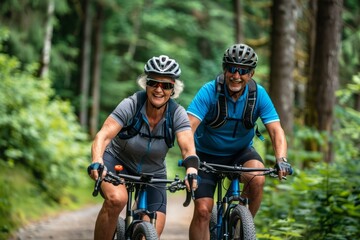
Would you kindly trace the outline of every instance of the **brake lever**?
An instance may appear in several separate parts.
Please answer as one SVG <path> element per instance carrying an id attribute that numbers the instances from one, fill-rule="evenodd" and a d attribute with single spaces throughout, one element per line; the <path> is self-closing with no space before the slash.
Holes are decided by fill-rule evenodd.
<path id="1" fill-rule="evenodd" d="M 194 175 L 193 174 L 189 174 L 187 175 L 189 184 L 191 190 L 190 191 L 186 191 L 186 193 L 187 193 L 185 202 L 183 204 L 184 207 L 187 207 L 190 203 L 192 198 L 193 201 L 195 198 L 195 192 L 193 188 L 192 187 L 193 182 L 194 178 Z"/>
<path id="2" fill-rule="evenodd" d="M 102 163 L 99 167 L 98 172 L 98 177 L 96 181 L 95 182 L 94 190 L 92 194 L 95 198 L 98 195 L 102 181 L 102 173 L 103 175 L 104 166 Z"/>

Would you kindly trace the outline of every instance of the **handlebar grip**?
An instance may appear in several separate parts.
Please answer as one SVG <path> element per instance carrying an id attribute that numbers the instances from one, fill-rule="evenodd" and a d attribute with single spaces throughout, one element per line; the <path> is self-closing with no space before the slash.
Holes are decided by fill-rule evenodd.
<path id="1" fill-rule="evenodd" d="M 291 175 L 293 174 L 293 168 L 291 166 L 289 169 L 289 173 L 288 171 L 289 175 Z"/>
<path id="2" fill-rule="evenodd" d="M 183 204 L 184 208 L 185 207 L 189 206 L 190 202 L 191 202 L 192 194 L 193 191 L 189 192 L 190 191 L 186 191 L 186 199 L 184 203 Z"/>
<path id="3" fill-rule="evenodd" d="M 92 194 L 95 198 L 98 195 L 100 188 L 102 180 L 102 174 L 104 169 L 104 165 L 100 165 L 98 171 L 99 176 L 98 177 L 95 183 L 94 190 Z"/>

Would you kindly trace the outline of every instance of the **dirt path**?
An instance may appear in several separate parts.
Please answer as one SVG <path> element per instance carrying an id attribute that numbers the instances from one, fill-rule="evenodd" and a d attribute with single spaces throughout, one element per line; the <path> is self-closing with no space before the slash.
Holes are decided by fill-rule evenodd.
<path id="1" fill-rule="evenodd" d="M 28 226 L 26 228 L 20 229 L 14 238 L 8 240 L 23 240 L 32 239 L 43 240 L 47 239 L 64 240 L 93 240 L 93 230 L 96 218 L 97 215 L 101 206 L 100 205 L 96 205 L 74 212 L 67 212 L 62 214 L 55 218 L 48 219 Z M 182 204 L 184 200 L 183 195 L 177 195 L 169 194 L 167 221 L 161 240 L 188 240 L 188 227 L 191 220 L 193 208 L 193 203 L 191 203 L 189 207 L 183 207 Z"/>

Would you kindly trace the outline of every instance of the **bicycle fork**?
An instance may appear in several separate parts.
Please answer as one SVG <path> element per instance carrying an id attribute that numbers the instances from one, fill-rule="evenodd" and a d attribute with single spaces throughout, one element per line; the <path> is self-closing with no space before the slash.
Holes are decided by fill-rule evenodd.
<path id="1" fill-rule="evenodd" d="M 229 225 L 229 221 L 231 210 L 238 204 L 233 204 L 234 201 L 241 202 L 248 206 L 248 202 L 244 203 L 244 199 L 240 197 L 240 182 L 238 178 L 234 178 L 236 179 L 232 179 L 229 187 L 224 197 L 222 197 L 222 185 L 221 180 L 218 181 L 217 186 L 218 191 L 217 192 L 217 223 L 216 227 L 217 231 L 217 239 L 222 239 L 227 240 L 229 237 L 229 231 L 228 227 Z M 222 199 L 222 201 L 219 200 Z"/>

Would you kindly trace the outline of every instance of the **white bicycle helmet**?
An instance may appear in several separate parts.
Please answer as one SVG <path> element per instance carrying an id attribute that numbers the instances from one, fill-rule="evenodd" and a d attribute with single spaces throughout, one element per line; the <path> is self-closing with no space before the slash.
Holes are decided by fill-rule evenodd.
<path id="1" fill-rule="evenodd" d="M 258 59 L 257 55 L 253 49 L 247 45 L 245 44 L 234 44 L 225 51 L 223 58 L 223 68 L 228 64 L 234 64 L 246 66 L 253 68 L 256 68 Z"/>
<path id="2" fill-rule="evenodd" d="M 145 64 L 144 69 L 145 74 L 154 73 L 168 76 L 172 77 L 176 79 L 180 77 L 181 71 L 179 64 L 173 59 L 172 59 L 165 55 L 160 55 L 159 57 L 155 57 L 155 56 L 148 60 L 149 61 Z"/>

